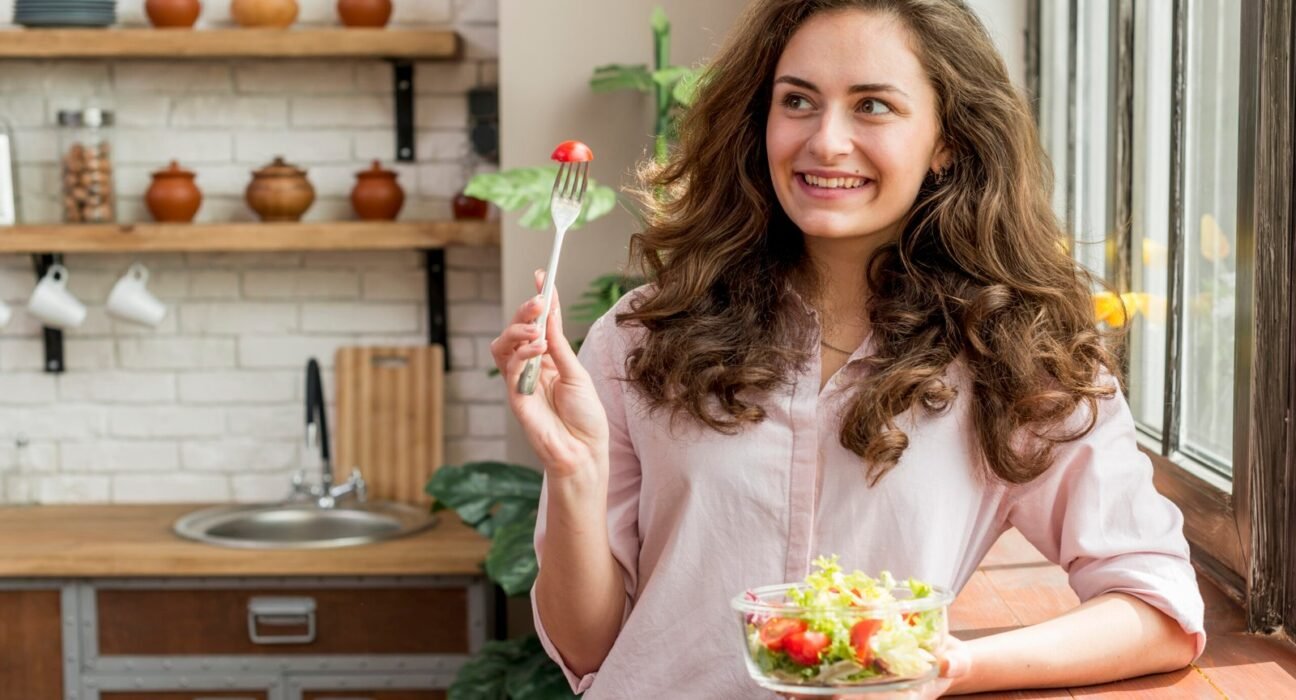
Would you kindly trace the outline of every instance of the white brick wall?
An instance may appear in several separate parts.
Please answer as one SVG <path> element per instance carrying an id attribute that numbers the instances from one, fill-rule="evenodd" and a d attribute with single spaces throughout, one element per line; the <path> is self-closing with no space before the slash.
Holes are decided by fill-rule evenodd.
<path id="1" fill-rule="evenodd" d="M 86 324 L 65 334 L 66 374 L 44 374 L 40 326 L 21 311 L 34 280 L 29 257 L 0 255 L 0 297 L 16 309 L 14 321 L 0 331 L 0 503 L 107 503 L 261 501 L 283 497 L 294 470 L 319 466 L 302 444 L 303 365 L 310 355 L 321 360 L 331 400 L 333 353 L 342 345 L 426 343 L 426 282 L 421 255 L 414 251 L 253 254 L 66 255 L 71 290 L 89 307 Z M 255 220 L 242 197 L 251 172 L 280 154 L 307 170 L 318 194 L 307 220 L 350 219 L 349 193 L 355 174 L 375 158 L 396 169 L 407 196 L 403 219 L 447 218 L 450 198 L 462 185 L 467 152 L 466 90 L 496 81 L 497 0 L 422 0 L 398 3 L 392 24 L 454 25 L 465 37 L 465 61 L 416 64 L 418 162 L 395 166 L 391 68 L 379 60 L 203 61 L 0 61 L 0 117 L 14 129 L 21 219 L 32 224 L 59 220 L 59 109 L 99 106 L 115 110 L 114 145 L 120 221 L 148 221 L 142 198 L 153 172 L 174 158 L 195 172 L 205 197 L 198 221 Z M 448 375 L 445 426 L 448 462 L 503 458 L 504 390 L 502 380 L 486 376 L 492 362 L 484 349 L 500 325 L 499 249 L 451 249 L 446 252 L 453 371 Z M 150 267 L 150 289 L 169 306 L 161 327 L 150 330 L 110 319 L 103 307 L 114 280 L 136 259 Z M 335 0 L 300 0 L 300 24 L 335 24 Z M 144 26 L 143 0 L 118 0 L 118 15 L 123 25 Z M 228 25 L 228 2 L 205 2 L 200 26 Z M 0 0 L 0 31 L 11 16 L 12 0 Z"/>

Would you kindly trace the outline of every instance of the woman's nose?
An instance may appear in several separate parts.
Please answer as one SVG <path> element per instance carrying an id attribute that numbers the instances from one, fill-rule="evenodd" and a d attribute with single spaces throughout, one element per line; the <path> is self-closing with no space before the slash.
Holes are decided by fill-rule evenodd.
<path id="1" fill-rule="evenodd" d="M 848 155 L 852 149 L 852 134 L 848 119 L 834 111 L 827 111 L 819 121 L 816 130 L 811 136 L 807 145 L 808 149 L 813 156 L 823 162 L 830 162 L 842 155 Z"/>

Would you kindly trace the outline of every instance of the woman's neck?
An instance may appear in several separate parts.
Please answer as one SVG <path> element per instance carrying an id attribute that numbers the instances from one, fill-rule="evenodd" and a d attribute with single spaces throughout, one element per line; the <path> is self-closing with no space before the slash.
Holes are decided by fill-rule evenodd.
<path id="1" fill-rule="evenodd" d="M 810 293 L 813 305 L 819 310 L 826 334 L 831 327 L 836 333 L 845 332 L 852 336 L 862 335 L 867 328 L 867 303 L 870 293 L 867 277 L 867 265 L 875 251 L 889 240 L 888 236 L 874 234 L 848 238 L 804 237 L 807 259 L 813 266 L 815 283 Z"/>

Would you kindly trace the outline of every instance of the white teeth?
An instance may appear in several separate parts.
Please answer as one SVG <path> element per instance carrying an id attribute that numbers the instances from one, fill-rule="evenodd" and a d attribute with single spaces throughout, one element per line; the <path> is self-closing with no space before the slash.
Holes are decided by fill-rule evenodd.
<path id="1" fill-rule="evenodd" d="M 807 183 L 813 186 L 823 188 L 857 188 L 863 186 L 866 181 L 864 178 L 822 178 L 808 174 L 804 174 L 803 176 Z"/>

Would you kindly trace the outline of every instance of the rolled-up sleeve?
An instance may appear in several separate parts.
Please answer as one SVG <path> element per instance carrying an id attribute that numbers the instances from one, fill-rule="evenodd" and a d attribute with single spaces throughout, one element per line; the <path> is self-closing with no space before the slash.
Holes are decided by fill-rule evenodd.
<path id="1" fill-rule="evenodd" d="M 615 315 L 626 301 L 620 304 L 593 324 L 582 345 L 578 357 L 591 376 L 607 415 L 610 431 L 607 511 L 610 549 L 622 571 L 626 596 L 622 625 L 629 616 L 637 588 L 639 549 L 638 511 L 641 478 L 639 460 L 633 446 L 627 424 L 625 382 L 620 380 L 624 373 L 626 341 L 615 322 Z M 582 693 L 593 684 L 597 671 L 578 676 L 571 670 L 545 631 L 533 587 L 531 597 L 534 622 L 539 639 L 550 657 L 559 665 L 575 693 Z M 546 528 L 547 487 L 542 488 L 534 542 L 538 563 L 543 567 L 543 546 Z"/>
<path id="2" fill-rule="evenodd" d="M 1178 621 L 1183 630 L 1196 636 L 1196 657 L 1204 649 L 1206 638 L 1203 627 L 1204 608 L 1183 530 L 1183 515 L 1176 505 L 1155 490 L 1151 461 L 1137 447 L 1135 425 L 1123 394 L 1117 389 L 1116 396 L 1098 401 L 1098 416 L 1091 432 L 1080 439 L 1058 446 L 1052 467 L 1040 477 L 1009 492 L 1007 519 L 1048 558 L 1067 570 L 1070 585 L 1082 602 L 1110 591 L 1135 596 Z"/>

